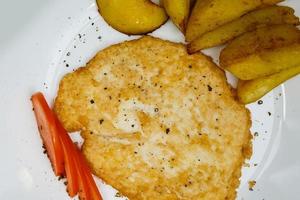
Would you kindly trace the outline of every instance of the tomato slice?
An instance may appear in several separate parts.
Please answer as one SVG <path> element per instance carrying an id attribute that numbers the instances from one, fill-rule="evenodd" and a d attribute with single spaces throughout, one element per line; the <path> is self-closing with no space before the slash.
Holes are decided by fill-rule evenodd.
<path id="1" fill-rule="evenodd" d="M 33 94 L 31 99 L 32 101 L 34 111 L 40 135 L 44 144 L 53 169 L 56 176 L 58 176 L 63 175 L 64 171 L 64 156 L 62 147 L 60 141 L 56 126 L 55 117 L 48 105 L 42 93 L 38 92 L 38 93 Z"/>
<path id="2" fill-rule="evenodd" d="M 91 199 L 94 200 L 102 200 L 102 197 L 94 180 L 90 169 L 85 159 L 81 153 L 81 151 L 77 148 L 79 159 L 82 167 L 85 174 L 88 186 L 90 190 Z"/>
<path id="3" fill-rule="evenodd" d="M 56 117 L 56 121 L 57 129 L 59 133 L 60 139 L 62 146 L 64 154 L 65 172 L 67 180 L 67 191 L 70 197 L 72 197 L 76 196 L 79 190 L 79 185 L 78 181 L 77 170 L 76 161 L 74 157 L 77 153 L 72 141 L 70 137 L 67 132 Z"/>

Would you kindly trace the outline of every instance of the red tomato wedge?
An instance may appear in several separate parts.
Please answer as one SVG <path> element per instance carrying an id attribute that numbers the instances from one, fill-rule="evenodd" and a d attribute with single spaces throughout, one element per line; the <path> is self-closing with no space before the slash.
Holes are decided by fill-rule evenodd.
<path id="1" fill-rule="evenodd" d="M 57 176 L 63 175 L 64 171 L 64 156 L 62 147 L 60 141 L 59 134 L 56 127 L 55 117 L 52 111 L 49 107 L 42 93 L 38 92 L 38 93 L 33 94 L 31 99 L 32 101 L 34 111 L 37 123 L 40 134 L 48 155 L 55 174 Z"/>
<path id="2" fill-rule="evenodd" d="M 94 180 L 90 169 L 89 168 L 85 159 L 78 148 L 77 148 L 79 159 L 81 163 L 81 167 L 82 167 L 85 174 L 85 177 L 90 191 L 91 199 L 92 200 L 102 200 L 102 197 L 100 193 Z"/>
<path id="3" fill-rule="evenodd" d="M 61 124 L 57 118 L 56 117 L 56 122 L 58 133 L 59 131 L 60 140 L 62 145 L 64 156 L 65 169 L 65 173 L 67 180 L 67 191 L 70 197 L 72 197 L 76 196 L 79 190 L 79 185 L 78 181 L 77 168 L 76 161 L 74 157 L 76 156 L 77 152 L 72 141 L 67 132 Z"/>

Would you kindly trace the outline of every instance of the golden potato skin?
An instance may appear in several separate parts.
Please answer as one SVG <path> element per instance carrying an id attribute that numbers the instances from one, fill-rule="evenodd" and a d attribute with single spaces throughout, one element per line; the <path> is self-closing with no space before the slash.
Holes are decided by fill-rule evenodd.
<path id="1" fill-rule="evenodd" d="M 238 82 L 237 93 L 239 101 L 245 104 L 248 104 L 254 102 L 258 100 L 273 89 L 285 81 L 299 74 L 300 74 L 300 64 L 299 66 L 290 68 L 282 71 L 278 73 L 268 76 L 260 78 L 247 81 L 243 81 L 241 80 Z"/>
<path id="2" fill-rule="evenodd" d="M 300 65 L 300 31 L 295 27 L 291 25 L 275 25 L 260 28 L 252 32 L 246 33 L 234 39 L 221 51 L 220 58 L 220 64 L 222 68 L 227 70 L 242 80 L 249 80 L 269 75 L 294 66 Z"/>
<path id="3" fill-rule="evenodd" d="M 285 24 L 299 25 L 299 18 L 294 15 L 294 10 L 291 8 L 283 6 L 271 6 L 252 11 L 239 18 L 235 20 L 206 33 L 194 40 L 188 45 L 188 49 L 189 53 L 193 53 L 203 49 L 212 47 L 223 44 L 244 33 L 255 30 L 259 27 L 270 25 Z"/>
<path id="4" fill-rule="evenodd" d="M 138 34 L 144 34 L 152 31 L 158 28 L 167 21 L 167 16 L 163 8 L 153 3 L 149 0 L 97 0 L 98 8 L 99 6 L 99 11 L 101 15 L 107 23 L 115 29 L 123 33 L 131 35 Z"/>
<path id="5" fill-rule="evenodd" d="M 187 21 L 189 16 L 190 6 L 190 0 L 162 0 L 162 3 L 167 13 L 175 25 L 184 33 L 186 28 Z"/>
<path id="6" fill-rule="evenodd" d="M 239 17 L 248 12 L 266 4 L 275 4 L 281 0 L 272 0 L 267 1 L 259 0 L 231 0 L 230 3 L 226 0 L 198 0 L 195 5 L 193 9 L 190 17 L 188 22 L 186 34 L 186 41 L 190 42 L 205 33 L 214 29 Z"/>

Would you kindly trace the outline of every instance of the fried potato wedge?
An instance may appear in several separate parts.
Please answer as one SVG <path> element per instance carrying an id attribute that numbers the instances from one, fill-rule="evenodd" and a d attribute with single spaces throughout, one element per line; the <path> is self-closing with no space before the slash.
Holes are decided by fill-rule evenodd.
<path id="1" fill-rule="evenodd" d="M 294 15 L 294 10 L 291 8 L 283 6 L 271 6 L 255 10 L 246 14 L 240 18 L 226 24 L 206 33 L 194 40 L 188 45 L 188 49 L 189 53 L 193 53 L 203 49 L 223 44 L 242 34 L 256 29 L 263 26 L 269 25 L 286 24 L 299 25 L 299 18 Z"/>
<path id="2" fill-rule="evenodd" d="M 249 80 L 273 74 L 282 70 L 300 65 L 300 31 L 295 27 L 291 25 L 276 25 L 272 26 L 268 26 L 260 28 L 252 32 L 246 33 L 236 38 L 231 42 L 221 51 L 220 58 L 220 64 L 222 68 L 229 71 L 241 80 Z"/>
<path id="3" fill-rule="evenodd" d="M 247 81 L 241 81 L 241 80 L 238 82 L 237 93 L 239 101 L 245 104 L 251 103 L 256 101 L 272 90 L 272 89 L 276 87 L 285 81 L 299 74 L 300 74 L 300 64 L 299 66 L 290 68 L 282 71 L 278 73 L 268 76 L 260 78 Z"/>
<path id="4" fill-rule="evenodd" d="M 195 5 L 193 9 L 190 17 L 188 23 L 186 33 L 186 41 L 190 42 L 205 33 L 215 29 L 216 28 L 233 20 L 238 18 L 244 14 L 261 6 L 268 4 L 274 4 L 282 0 L 231 0 L 230 3 L 226 0 L 198 0 Z"/>
<path id="5" fill-rule="evenodd" d="M 164 7 L 167 13 L 175 25 L 184 33 L 186 28 L 187 21 L 189 16 L 190 6 L 190 0 L 162 0 L 162 4 Z"/>
<path id="6" fill-rule="evenodd" d="M 142 34 L 150 32 L 156 29 L 166 22 L 167 18 L 168 18 L 163 8 L 153 3 L 149 0 L 97 0 L 98 8 L 99 6 L 99 11 L 102 16 L 107 23 L 115 29 L 123 33 L 131 35 L 134 34 Z"/>

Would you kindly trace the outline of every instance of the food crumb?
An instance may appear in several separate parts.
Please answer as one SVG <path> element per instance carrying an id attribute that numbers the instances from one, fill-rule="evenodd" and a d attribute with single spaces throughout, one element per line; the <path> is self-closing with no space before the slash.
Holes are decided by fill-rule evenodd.
<path id="1" fill-rule="evenodd" d="M 253 191 L 254 186 L 255 188 L 256 183 L 257 182 L 253 180 L 248 182 L 249 190 L 252 191 Z"/>
<path id="2" fill-rule="evenodd" d="M 250 167 L 250 164 L 248 163 L 244 163 L 244 167 Z"/>
<path id="3" fill-rule="evenodd" d="M 271 116 L 271 112 L 268 112 L 268 115 Z"/>

